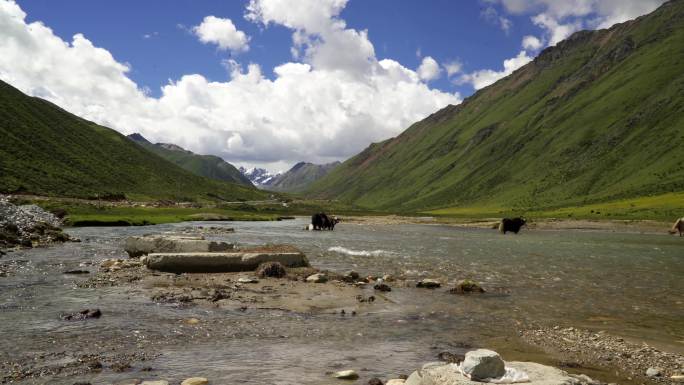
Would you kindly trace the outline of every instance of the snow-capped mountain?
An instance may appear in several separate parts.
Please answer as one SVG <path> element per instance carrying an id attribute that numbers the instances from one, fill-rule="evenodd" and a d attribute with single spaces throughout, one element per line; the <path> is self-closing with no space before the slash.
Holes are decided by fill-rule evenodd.
<path id="1" fill-rule="evenodd" d="M 275 179 L 281 175 L 280 173 L 274 174 L 263 168 L 258 168 L 246 169 L 240 166 L 239 171 L 245 176 L 257 187 L 265 187 L 270 185 Z"/>

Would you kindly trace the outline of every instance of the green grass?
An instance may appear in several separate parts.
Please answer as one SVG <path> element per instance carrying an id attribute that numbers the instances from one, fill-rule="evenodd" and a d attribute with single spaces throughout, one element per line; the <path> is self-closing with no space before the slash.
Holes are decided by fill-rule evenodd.
<path id="1" fill-rule="evenodd" d="M 300 162 L 283 174 L 279 176 L 269 185 L 265 187 L 271 191 L 278 191 L 294 193 L 301 192 L 307 189 L 311 184 L 320 179 L 332 171 L 336 167 L 340 165 L 340 162 L 334 162 L 322 165 L 303 162 Z"/>
<path id="2" fill-rule="evenodd" d="M 570 219 L 615 220 L 652 220 L 670 222 L 682 216 L 682 205 L 684 201 L 684 193 L 668 193 L 661 195 L 633 198 L 607 202 L 596 203 L 587 205 L 540 209 L 531 209 L 526 211 L 505 209 L 500 207 L 454 207 L 429 211 L 424 214 L 446 217 L 467 218 L 499 218 L 497 217 L 523 215 L 530 218 L 541 219 L 547 218 Z"/>
<path id="3" fill-rule="evenodd" d="M 8 84 L 0 81 L 0 193 L 31 193 L 39 195 L 113 199 L 199 201 L 264 199 L 268 194 L 251 187 L 199 177 L 140 147 L 124 136 L 115 131 L 80 118 L 42 99 L 29 97 Z"/>
<path id="4" fill-rule="evenodd" d="M 450 106 L 413 125 L 397 137 L 372 145 L 311 186 L 306 193 L 310 197 L 334 198 L 363 207 L 394 212 L 417 212 L 450 208 L 475 215 L 479 212 L 554 212 L 557 208 L 586 207 L 639 198 L 684 192 L 684 70 L 684 1 L 668 3 L 646 17 L 605 30 L 581 33 L 544 51 L 532 62 L 491 86 L 481 90 L 458 106 Z M 666 213 L 684 215 L 684 201 L 674 201 Z M 616 214 L 627 216 L 641 215 L 636 210 L 616 210 Z M 640 213 L 646 216 L 667 215 L 659 211 L 651 214 L 645 207 Z"/>
<path id="5" fill-rule="evenodd" d="M 62 211 L 67 213 L 66 224 L 70 226 L 132 226 L 182 222 L 189 221 L 209 221 L 213 220 L 236 221 L 267 221 L 276 220 L 280 217 L 286 217 L 298 215 L 308 216 L 318 212 L 325 212 L 338 215 L 380 215 L 384 214 L 354 207 L 332 201 L 292 200 L 285 206 L 279 202 L 252 204 L 248 203 L 232 204 L 207 204 L 202 207 L 153 207 L 131 206 L 113 206 L 109 203 L 101 204 L 94 202 L 75 201 L 62 198 L 34 199 L 27 199 L 15 198 L 15 204 L 25 204 L 34 203 L 50 211 Z"/>

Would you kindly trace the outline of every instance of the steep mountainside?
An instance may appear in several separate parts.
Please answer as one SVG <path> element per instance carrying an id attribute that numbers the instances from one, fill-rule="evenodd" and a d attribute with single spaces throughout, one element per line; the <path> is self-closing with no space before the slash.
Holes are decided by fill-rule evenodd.
<path id="1" fill-rule="evenodd" d="M 398 137 L 372 145 L 314 184 L 308 191 L 312 196 L 336 198 L 373 208 L 411 210 L 451 207 L 530 208 L 549 208 L 684 191 L 684 0 L 676 0 L 665 4 L 651 14 L 606 30 L 578 32 L 556 46 L 545 49 L 536 59 L 507 77 L 480 91 L 457 106 L 449 106 L 410 127 Z"/>
<path id="2" fill-rule="evenodd" d="M 248 186 L 252 186 L 251 182 L 235 167 L 218 156 L 210 155 L 199 155 L 173 144 L 161 143 L 154 144 L 145 139 L 141 134 L 131 134 L 128 137 L 135 142 L 156 154 L 197 175 L 213 179 L 241 184 Z"/>
<path id="3" fill-rule="evenodd" d="M 265 194 L 253 188 L 199 177 L 142 148 L 115 131 L 80 118 L 44 100 L 27 96 L 5 82 L 0 81 L 0 192 L 20 192 L 90 198 L 101 197 L 126 197 L 136 199 L 224 199 L 228 200 L 249 199 L 261 199 Z"/>
<path id="4" fill-rule="evenodd" d="M 336 167 L 340 165 L 340 162 L 333 162 L 321 165 L 310 163 L 300 162 L 286 172 L 275 177 L 265 188 L 272 191 L 293 192 L 299 192 L 303 191 L 313 183 L 326 175 Z"/>

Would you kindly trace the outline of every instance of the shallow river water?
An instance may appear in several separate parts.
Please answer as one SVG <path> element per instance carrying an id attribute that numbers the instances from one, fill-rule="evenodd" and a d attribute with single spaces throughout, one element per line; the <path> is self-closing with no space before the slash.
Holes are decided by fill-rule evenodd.
<path id="1" fill-rule="evenodd" d="M 502 235 L 495 231 L 432 225 L 375 225 L 339 224 L 334 232 L 303 232 L 305 219 L 277 222 L 212 222 L 204 226 L 234 226 L 236 233 L 213 238 L 249 245 L 269 243 L 290 243 L 305 251 L 314 267 L 342 272 L 355 270 L 362 274 L 393 274 L 415 279 L 427 277 L 449 282 L 472 277 L 492 292 L 483 296 L 457 296 L 446 293 L 446 287 L 434 291 L 396 287 L 386 296 L 397 306 L 364 312 L 355 317 L 329 313 L 306 314 L 273 310 L 227 310 L 154 304 L 146 294 L 127 291 L 125 287 L 78 288 L 75 283 L 88 277 L 63 275 L 61 271 L 85 267 L 94 273 L 101 259 L 126 256 L 121 247 L 125 236 L 172 231 L 203 224 L 195 223 L 123 228 L 75 228 L 67 231 L 84 242 L 10 253 L 0 259 L 9 275 L 0 279 L 0 359 L 10 361 L 87 344 L 89 350 L 133 350 L 152 345 L 159 356 L 122 374 L 108 370 L 66 378 L 57 376 L 28 380 L 24 383 L 72 384 L 83 380 L 102 385 L 129 378 L 162 378 L 173 381 L 199 375 L 212 379 L 214 384 L 309 384 L 334 383 L 326 373 L 344 369 L 357 369 L 364 379 L 409 373 L 426 361 L 434 361 L 439 351 L 464 349 L 470 346 L 496 347 L 508 359 L 538 358 L 539 353 L 518 343 L 516 335 L 522 327 L 562 325 L 605 331 L 638 342 L 647 342 L 668 351 L 684 353 L 684 239 L 664 235 L 599 232 L 524 230 L 520 235 Z M 103 317 L 89 322 L 67 322 L 60 320 L 60 313 L 95 307 L 102 309 Z M 187 330 L 178 322 L 191 316 L 210 321 L 209 327 Z M 144 365 L 155 369 L 151 372 L 139 372 Z"/>

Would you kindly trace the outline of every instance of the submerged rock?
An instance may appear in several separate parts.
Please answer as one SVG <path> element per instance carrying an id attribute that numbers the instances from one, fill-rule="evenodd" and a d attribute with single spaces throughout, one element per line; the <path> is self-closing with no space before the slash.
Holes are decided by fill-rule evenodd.
<path id="1" fill-rule="evenodd" d="M 485 291 L 477 282 L 467 279 L 458 282 L 454 288 L 450 289 L 450 293 L 455 294 L 481 293 L 484 293 Z"/>
<path id="2" fill-rule="evenodd" d="M 374 289 L 383 292 L 389 292 L 392 290 L 390 286 L 384 283 L 379 283 L 375 285 L 374 284 Z"/>
<path id="3" fill-rule="evenodd" d="M 100 318 L 102 314 L 99 309 L 84 309 L 77 313 L 62 315 L 62 320 L 72 321 L 90 319 L 96 318 Z"/>

